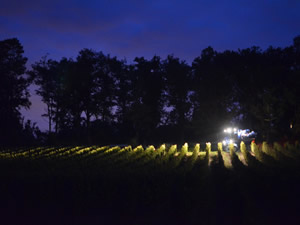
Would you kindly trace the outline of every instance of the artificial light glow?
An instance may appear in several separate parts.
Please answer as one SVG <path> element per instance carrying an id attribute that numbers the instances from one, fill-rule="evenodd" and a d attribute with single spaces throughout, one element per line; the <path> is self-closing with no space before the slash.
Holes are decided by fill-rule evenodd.
<path id="1" fill-rule="evenodd" d="M 227 131 L 228 133 L 232 133 L 232 128 L 228 128 Z"/>
<path id="2" fill-rule="evenodd" d="M 291 130 L 293 128 L 293 124 L 291 122 L 290 127 Z"/>
<path id="3" fill-rule="evenodd" d="M 222 142 L 224 146 L 225 144 L 226 146 L 226 141 L 225 140 Z"/>
<path id="4" fill-rule="evenodd" d="M 235 128 L 232 130 L 235 132 L 238 130 Z"/>
<path id="5" fill-rule="evenodd" d="M 224 130 L 225 134 L 227 131 L 225 128 Z"/>
<path id="6" fill-rule="evenodd" d="M 233 142 L 232 138 L 231 140 L 230 138 L 229 143 L 232 144 Z"/>

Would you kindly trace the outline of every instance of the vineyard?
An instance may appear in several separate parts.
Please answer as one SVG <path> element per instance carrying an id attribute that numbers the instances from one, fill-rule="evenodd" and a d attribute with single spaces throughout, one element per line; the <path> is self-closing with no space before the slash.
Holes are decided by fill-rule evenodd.
<path id="1" fill-rule="evenodd" d="M 24 148 L 12 149 L 1 149 L 0 156 L 0 174 L 1 178 L 0 195 L 1 224 L 37 224 L 298 224 L 300 204 L 300 147 L 299 142 L 292 144 L 287 143 L 283 145 L 276 143 L 270 145 L 265 142 L 259 145 L 252 143 L 248 146 L 241 142 L 239 149 L 234 149 L 233 145 L 229 145 L 229 152 L 223 150 L 222 142 L 212 146 L 210 143 L 202 144 L 194 144 L 174 145 L 164 144 L 160 146 L 73 146 Z"/>

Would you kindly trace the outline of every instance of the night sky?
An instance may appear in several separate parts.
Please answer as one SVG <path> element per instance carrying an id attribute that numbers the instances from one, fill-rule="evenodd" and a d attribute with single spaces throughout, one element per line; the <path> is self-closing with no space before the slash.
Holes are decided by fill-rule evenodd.
<path id="1" fill-rule="evenodd" d="M 129 63 L 137 56 L 142 56 L 149 58 L 155 55 L 165 58 L 167 54 L 172 54 L 191 63 L 194 58 L 200 55 L 202 49 L 211 46 L 217 51 L 242 49 L 255 45 L 265 49 L 271 45 L 275 47 L 283 47 L 291 45 L 294 37 L 300 34 L 300 0 L 245 0 L 241 1 L 217 0 L 198 1 L 154 0 L 150 1 L 134 0 L 129 1 L 123 0 L 92 1 L 48 0 L 0 0 L 0 40 L 17 37 L 24 47 L 25 55 L 29 59 L 28 67 L 43 56 L 48 53 L 50 58 L 59 60 L 62 56 L 75 58 L 80 49 L 91 48 L 122 59 L 126 58 Z M 26 118 L 36 122 L 43 131 L 47 126 L 46 118 L 40 118 L 44 107 L 31 86 L 32 98 L 31 96 L 32 105 L 29 111 L 22 111 Z"/>

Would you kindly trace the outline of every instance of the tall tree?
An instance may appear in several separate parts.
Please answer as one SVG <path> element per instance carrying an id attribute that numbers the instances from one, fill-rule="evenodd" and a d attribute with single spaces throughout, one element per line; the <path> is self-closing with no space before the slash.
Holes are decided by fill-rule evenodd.
<path id="1" fill-rule="evenodd" d="M 75 122 L 73 110 L 78 110 L 79 105 L 74 98 L 72 82 L 72 77 L 76 70 L 75 63 L 72 59 L 62 58 L 53 69 L 54 74 L 52 79 L 54 79 L 55 88 L 48 91 L 53 92 L 54 106 L 54 112 L 55 134 L 68 132 L 68 131 L 73 129 Z"/>
<path id="2" fill-rule="evenodd" d="M 186 125 L 190 119 L 191 109 L 190 95 L 191 91 L 190 84 L 191 86 L 191 78 L 190 67 L 185 61 L 181 61 L 180 59 L 170 55 L 163 62 L 164 74 L 166 81 L 167 105 L 169 108 L 170 113 L 169 114 L 170 122 L 176 126 L 177 130 L 178 137 L 180 141 L 184 141 L 184 136 Z"/>
<path id="3" fill-rule="evenodd" d="M 289 108 L 291 112 L 292 116 L 290 116 L 290 127 L 292 127 L 293 133 L 296 137 L 300 138 L 300 88 L 299 90 L 300 82 L 300 34 L 293 39 L 293 46 L 291 46 L 291 48 L 292 54 L 289 50 L 289 55 L 292 60 L 292 66 L 290 67 L 291 71 L 291 74 L 289 78 L 289 82 L 287 88 L 286 88 L 289 98 L 291 104 Z"/>
<path id="4" fill-rule="evenodd" d="M 131 102 L 132 102 L 132 86 L 131 73 L 129 73 L 129 66 L 125 64 L 127 63 L 124 61 L 119 61 L 113 58 L 113 60 L 111 60 L 111 68 L 113 72 L 114 70 L 116 81 L 116 86 L 115 91 L 117 106 L 116 113 L 116 118 L 118 122 L 122 125 L 125 125 L 126 123 L 130 123 L 128 120 L 128 114 Z"/>
<path id="5" fill-rule="evenodd" d="M 113 110 L 116 105 L 116 81 L 117 73 L 122 72 L 122 63 L 117 60 L 117 58 L 112 58 L 108 55 L 104 55 L 101 51 L 97 55 L 97 67 L 95 75 L 95 79 L 94 82 L 96 87 L 93 94 L 93 98 L 95 103 L 96 110 L 94 116 L 102 121 L 102 122 L 109 123 L 113 121 L 115 116 Z"/>
<path id="6" fill-rule="evenodd" d="M 32 65 L 32 70 L 28 72 L 32 77 L 34 79 L 34 83 L 38 86 L 36 93 L 42 97 L 42 101 L 47 105 L 46 113 L 41 116 L 48 117 L 48 132 L 51 133 L 53 125 L 57 104 L 58 99 L 57 98 L 57 89 L 59 86 L 57 78 L 58 73 L 57 68 L 59 63 L 50 59 L 48 61 L 46 55 L 38 62 Z"/>
<path id="7" fill-rule="evenodd" d="M 130 71 L 131 75 L 132 101 L 130 107 L 130 120 L 136 133 L 136 138 L 141 141 L 153 140 L 155 135 L 153 132 L 160 124 L 164 105 L 163 103 L 164 83 L 160 58 L 155 55 L 151 60 L 147 60 L 142 57 L 140 58 L 135 58 L 135 64 L 132 66 Z"/>
<path id="8" fill-rule="evenodd" d="M 72 92 L 74 99 L 73 103 L 77 102 L 78 107 L 78 111 L 74 111 L 74 115 L 78 120 L 79 124 L 77 124 L 78 128 L 80 125 L 80 118 L 83 111 L 85 115 L 85 122 L 87 130 L 89 130 L 91 117 L 95 112 L 95 105 L 93 95 L 95 91 L 96 87 L 95 80 L 95 75 L 97 72 L 97 54 L 95 51 L 88 49 L 82 49 L 77 57 L 76 66 L 76 70 L 74 74 L 70 78 L 70 82 L 73 86 L 72 87 Z"/>
<path id="9" fill-rule="evenodd" d="M 253 108 L 259 101 L 259 94 L 263 89 L 268 79 L 264 76 L 263 67 L 264 62 L 265 64 L 264 56 L 261 49 L 255 46 L 253 47 L 237 51 L 239 55 L 236 60 L 236 64 L 234 68 L 235 71 L 234 76 L 234 96 L 238 103 L 239 107 L 239 113 L 242 117 L 244 126 L 254 129 L 259 130 L 261 126 L 259 121 L 258 121 L 254 112 Z"/>
<path id="10" fill-rule="evenodd" d="M 233 85 L 231 72 L 233 66 L 232 61 L 234 61 L 235 55 L 233 52 L 227 51 L 223 53 L 217 53 L 213 48 L 209 47 L 202 51 L 201 56 L 194 59 L 192 66 L 192 85 L 193 91 L 192 95 L 193 111 L 192 119 L 193 119 L 192 127 L 195 132 L 195 137 L 202 137 L 209 138 L 219 132 L 221 127 L 230 121 L 233 115 L 231 113 L 234 109 L 234 102 L 232 94 Z"/>
<path id="11" fill-rule="evenodd" d="M 75 66 L 76 70 L 70 80 L 73 99 L 73 103 L 77 102 L 78 110 L 73 111 L 76 119 L 79 123 L 82 112 L 84 113 L 84 121 L 86 126 L 88 138 L 90 137 L 90 128 L 91 118 L 99 119 L 103 122 L 109 122 L 113 120 L 113 116 L 112 109 L 115 104 L 114 97 L 115 76 L 111 68 L 110 64 L 113 60 L 108 56 L 104 55 L 102 52 L 98 52 L 88 49 L 83 49 L 78 54 Z M 75 126 L 79 127 L 80 123 Z"/>
<path id="12" fill-rule="evenodd" d="M 23 56 L 24 50 L 18 39 L 14 38 L 0 41 L 0 139 L 2 144 L 6 144 L 15 143 L 18 139 L 19 141 L 20 131 L 22 131 L 21 116 L 19 111 L 21 107 L 30 108 L 29 94 L 28 87 L 31 81 L 31 80 L 24 75 L 26 69 L 25 65 L 27 61 L 27 58 Z"/>

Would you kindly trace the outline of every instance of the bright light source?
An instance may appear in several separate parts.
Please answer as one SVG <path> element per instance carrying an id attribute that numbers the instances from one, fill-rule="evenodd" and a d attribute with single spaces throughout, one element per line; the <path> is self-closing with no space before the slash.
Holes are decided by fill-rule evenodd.
<path id="1" fill-rule="evenodd" d="M 226 146 L 226 141 L 225 140 L 222 142 L 224 146 L 225 144 Z"/>
<path id="2" fill-rule="evenodd" d="M 227 132 L 230 133 L 232 133 L 232 128 L 227 128 Z"/>
<path id="3" fill-rule="evenodd" d="M 293 128 L 293 124 L 291 122 L 290 127 L 291 130 Z"/>
<path id="4" fill-rule="evenodd" d="M 225 128 L 224 130 L 225 134 L 227 131 Z"/>
<path id="5" fill-rule="evenodd" d="M 235 128 L 232 130 L 235 132 L 238 130 Z"/>
<path id="6" fill-rule="evenodd" d="M 232 144 L 233 142 L 232 138 L 231 140 L 230 138 L 229 143 Z"/>

